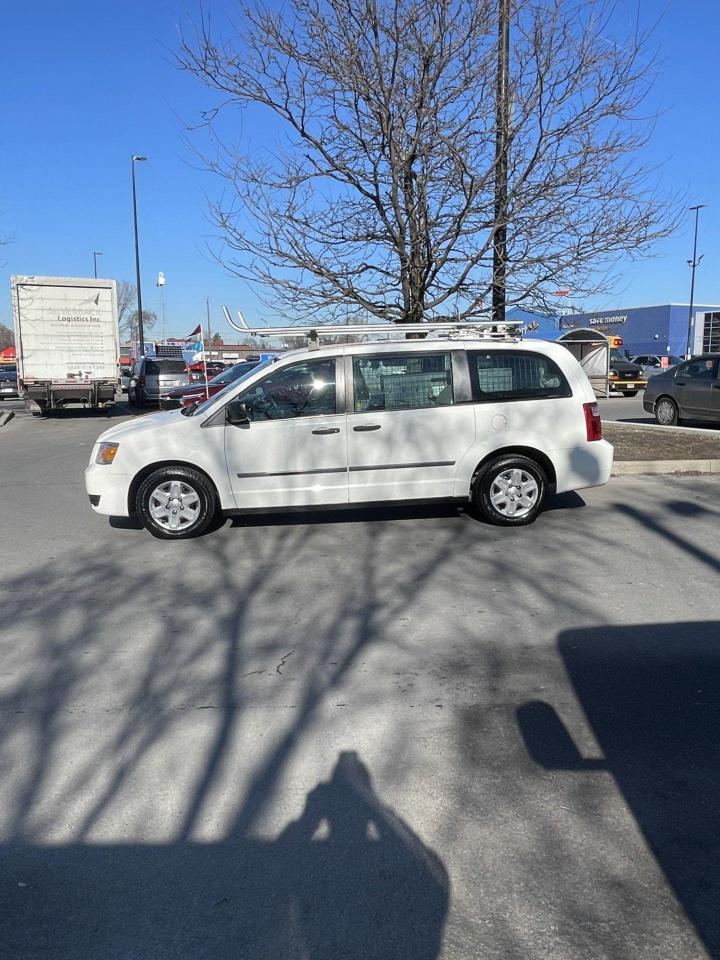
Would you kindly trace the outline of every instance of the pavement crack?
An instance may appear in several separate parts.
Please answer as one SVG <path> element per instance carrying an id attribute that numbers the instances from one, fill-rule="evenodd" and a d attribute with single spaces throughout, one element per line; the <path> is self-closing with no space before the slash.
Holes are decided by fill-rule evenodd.
<path id="1" fill-rule="evenodd" d="M 276 665 L 276 672 L 278 675 L 282 675 L 281 669 L 289 657 L 294 654 L 295 650 L 291 650 L 281 658 L 280 662 Z"/>

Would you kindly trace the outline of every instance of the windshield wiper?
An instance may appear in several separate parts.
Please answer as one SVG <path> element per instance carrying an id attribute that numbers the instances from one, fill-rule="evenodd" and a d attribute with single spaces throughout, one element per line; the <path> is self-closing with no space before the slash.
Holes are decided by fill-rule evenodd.
<path id="1" fill-rule="evenodd" d="M 201 401 L 196 401 L 191 404 L 183 407 L 182 406 L 181 411 L 182 415 L 190 417 L 193 415 L 200 402 Z"/>

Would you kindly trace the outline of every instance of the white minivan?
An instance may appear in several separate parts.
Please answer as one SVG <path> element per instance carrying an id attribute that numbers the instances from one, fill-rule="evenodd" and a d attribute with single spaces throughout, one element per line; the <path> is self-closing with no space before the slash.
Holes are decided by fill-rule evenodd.
<path id="1" fill-rule="evenodd" d="M 86 487 L 93 509 L 102 515 L 135 516 L 158 538 L 175 539 L 201 534 L 217 514 L 425 500 L 471 501 L 488 522 L 507 525 L 530 524 L 541 510 L 550 486 L 559 493 L 604 484 L 610 477 L 613 449 L 602 437 L 599 413 L 593 390 L 580 365 L 562 345 L 541 341 L 495 341 L 478 337 L 471 339 L 431 339 L 324 346 L 294 351 L 263 363 L 207 401 L 196 406 L 148 415 L 110 428 L 96 442 L 86 473 Z"/>

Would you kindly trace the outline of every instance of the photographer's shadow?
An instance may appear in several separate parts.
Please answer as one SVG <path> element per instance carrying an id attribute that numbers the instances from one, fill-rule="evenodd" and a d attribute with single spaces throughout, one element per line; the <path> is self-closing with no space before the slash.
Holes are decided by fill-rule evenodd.
<path id="1" fill-rule="evenodd" d="M 301 817 L 287 826 L 277 842 L 282 861 L 286 862 L 291 886 L 288 899 L 289 919 L 294 935 L 303 943 L 304 955 L 313 960 L 433 960 L 439 955 L 448 903 L 448 876 L 441 861 L 390 808 L 383 805 L 374 791 L 369 772 L 354 752 L 341 752 L 329 783 L 321 783 L 309 794 Z"/>

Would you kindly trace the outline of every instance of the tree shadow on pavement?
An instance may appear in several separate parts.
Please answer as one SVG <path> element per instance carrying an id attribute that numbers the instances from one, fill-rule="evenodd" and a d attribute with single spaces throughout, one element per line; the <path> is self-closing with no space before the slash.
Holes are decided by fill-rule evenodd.
<path id="1" fill-rule="evenodd" d="M 566 729 L 552 704 L 532 700 L 518 708 L 518 723 L 529 754 L 543 769 L 581 773 L 604 769 L 611 773 L 673 890 L 712 958 L 720 958 L 720 690 L 720 625 L 716 621 L 600 627 L 562 632 L 558 645 L 568 676 L 603 756 L 583 758 L 575 745 L 583 731 Z"/>

